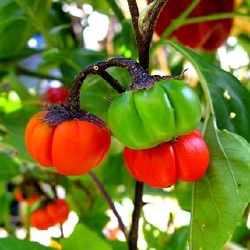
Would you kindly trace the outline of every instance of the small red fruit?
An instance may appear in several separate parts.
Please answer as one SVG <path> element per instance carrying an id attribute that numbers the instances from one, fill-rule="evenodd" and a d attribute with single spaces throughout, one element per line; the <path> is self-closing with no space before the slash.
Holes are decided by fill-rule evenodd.
<path id="1" fill-rule="evenodd" d="M 29 194 L 24 194 L 22 190 L 18 187 L 15 188 L 13 193 L 16 200 L 20 202 L 26 202 L 30 205 L 31 205 L 38 201 L 38 195 L 37 193 Z"/>
<path id="2" fill-rule="evenodd" d="M 52 126 L 47 123 L 44 118 L 48 111 L 41 111 L 34 115 L 30 120 L 27 126 L 25 136 L 25 141 L 27 150 L 34 159 L 44 166 L 54 166 L 59 173 L 66 175 L 80 175 L 85 174 L 98 165 L 103 161 L 109 149 L 111 141 L 109 129 L 106 125 L 100 126 L 94 122 L 75 119 L 71 120 L 65 121 L 58 125 Z"/>
<path id="3" fill-rule="evenodd" d="M 65 200 L 61 199 L 56 199 L 54 200 L 45 207 L 46 211 L 50 218 L 56 223 L 61 223 L 65 222 L 68 218 L 70 210 L 70 208 L 68 204 Z"/>
<path id="4" fill-rule="evenodd" d="M 69 95 L 69 92 L 67 88 L 63 86 L 60 87 L 52 87 L 48 88 L 45 94 L 42 98 L 42 100 L 48 103 L 54 104 L 61 103 L 65 104 Z"/>
<path id="5" fill-rule="evenodd" d="M 136 150 L 125 147 L 124 152 L 124 161 L 129 171 L 134 178 L 139 181 L 144 182 L 150 186 L 158 188 L 164 188 L 175 184 L 177 180 L 191 182 L 196 181 L 204 175 L 207 169 L 209 162 L 209 152 L 206 144 L 198 130 L 196 130 L 188 134 L 183 135 L 172 141 L 166 142 L 156 147 L 142 150 Z"/>
<path id="6" fill-rule="evenodd" d="M 49 217 L 45 209 L 41 207 L 40 207 L 31 214 L 30 218 L 30 222 L 31 226 L 35 227 L 40 230 L 47 230 L 47 229 L 55 224 L 52 218 Z"/>
<path id="7" fill-rule="evenodd" d="M 56 225 L 57 223 L 61 223 L 65 222 L 68 218 L 69 212 L 70 212 L 70 208 L 68 204 L 65 200 L 58 198 L 52 201 L 51 201 L 44 206 L 42 206 L 37 209 L 32 213 L 30 218 L 31 226 L 35 227 L 40 230 L 46 230 L 50 227 Z"/>

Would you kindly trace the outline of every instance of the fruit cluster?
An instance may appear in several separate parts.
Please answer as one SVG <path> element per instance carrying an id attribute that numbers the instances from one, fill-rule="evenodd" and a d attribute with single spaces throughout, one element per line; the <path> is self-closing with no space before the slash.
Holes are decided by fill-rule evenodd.
<path id="1" fill-rule="evenodd" d="M 195 130 L 188 134 L 180 136 L 177 138 L 159 145 L 153 148 L 141 150 L 136 150 L 125 147 L 124 156 L 125 163 L 132 176 L 139 181 L 144 182 L 153 187 L 160 188 L 168 187 L 174 185 L 177 180 L 191 182 L 198 180 L 205 174 L 209 161 L 209 152 L 205 142 L 202 136 L 198 130 Z"/>
<path id="2" fill-rule="evenodd" d="M 151 186 L 161 188 L 174 185 L 177 180 L 188 181 L 195 181 L 202 177 L 206 171 L 209 161 L 209 152 L 201 134 L 196 129 L 201 118 L 201 105 L 199 99 L 193 89 L 184 82 L 174 77 L 149 76 L 141 67 L 130 59 L 115 59 L 93 66 L 95 72 L 104 65 L 121 66 L 130 71 L 132 82 L 130 88 L 113 99 L 109 107 L 107 124 L 96 116 L 80 109 L 79 100 L 79 89 L 82 79 L 76 79 L 66 103 L 51 107 L 47 110 L 39 112 L 32 117 L 27 125 L 25 139 L 27 149 L 31 156 L 45 167 L 54 166 L 59 173 L 66 175 L 79 175 L 86 174 L 103 161 L 108 152 L 111 143 L 110 132 L 125 146 L 124 159 L 127 167 L 134 178 Z M 90 72 L 91 67 L 86 70 Z M 81 77 L 87 74 L 80 74 Z"/>
<path id="3" fill-rule="evenodd" d="M 41 206 L 31 213 L 30 220 L 30 222 L 31 226 L 35 227 L 40 230 L 47 230 L 48 228 L 53 226 L 59 223 L 61 223 L 65 222 L 68 218 L 70 210 L 70 208 L 66 200 L 57 198 L 49 202 L 44 206 Z"/>

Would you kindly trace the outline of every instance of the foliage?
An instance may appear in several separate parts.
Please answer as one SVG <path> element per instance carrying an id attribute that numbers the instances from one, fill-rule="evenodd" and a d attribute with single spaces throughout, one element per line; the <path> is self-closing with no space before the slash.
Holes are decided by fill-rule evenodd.
<path id="1" fill-rule="evenodd" d="M 70 89 L 75 77 L 82 69 L 112 57 L 129 57 L 136 61 L 143 56 L 138 54 L 133 23 L 125 1 L 112 0 L 102 1 L 90 0 L 86 1 L 62 0 L 5 0 L 0 2 L 0 193 L 0 249 L 51 249 L 39 238 L 42 233 L 31 227 L 29 222 L 30 214 L 42 204 L 43 198 L 31 205 L 15 200 L 14 189 L 31 179 L 40 187 L 47 198 L 53 199 L 58 196 L 65 196 L 72 212 L 69 217 L 70 224 L 54 227 L 62 233 L 55 240 L 59 242 L 55 249 L 128 249 L 123 232 L 130 228 L 135 188 L 135 181 L 126 168 L 123 159 L 123 146 L 114 136 L 106 158 L 92 173 L 76 177 L 68 177 L 38 164 L 26 151 L 24 135 L 26 126 L 30 118 L 43 108 L 44 93 L 53 85 L 59 85 Z M 150 72 L 163 75 L 181 75 L 186 68 L 183 77 L 198 94 L 202 107 L 202 120 L 197 127 L 202 131 L 210 153 L 210 163 L 206 176 L 192 184 L 178 181 L 175 186 L 167 189 L 158 189 L 145 185 L 143 199 L 144 204 L 139 235 L 138 248 L 142 250 L 147 249 L 172 249 L 185 250 L 189 244 L 191 250 L 202 249 L 212 249 L 219 250 L 230 241 L 244 248 L 250 247 L 248 220 L 249 216 L 250 142 L 250 117 L 249 112 L 250 100 L 249 59 L 250 61 L 249 24 L 250 4 L 248 0 L 238 1 L 234 12 L 229 14 L 235 21 L 230 37 L 224 45 L 216 51 L 208 52 L 198 49 L 190 49 L 173 40 L 168 40 L 155 36 L 151 42 L 150 55 Z M 91 75 L 86 78 L 80 92 L 81 107 L 107 121 L 107 114 L 112 100 L 118 97 L 118 93 L 99 76 Z M 132 81 L 126 69 L 112 67 L 108 71 L 126 90 Z M 120 228 L 112 212 L 117 211 L 127 228 Z M 18 230 L 26 228 L 26 239 L 19 239 Z M 127 2 L 137 2 L 142 10 L 146 5 L 146 1 L 131 1 Z M 50 229 L 46 233 L 53 248 L 53 238 Z M 105 27 L 99 17 L 109 21 L 109 27 Z M 177 223 L 184 213 L 187 223 Z M 32 235 L 42 245 L 30 241 Z M 182 16 L 176 23 L 187 22 Z M 165 35 L 176 27 L 170 26 Z M 109 28 L 105 34 L 101 35 L 105 28 Z M 230 57 L 238 53 L 237 59 Z M 71 228 L 73 232 L 68 232 L 65 228 Z M 184 112 L 186 107 L 182 106 Z"/>

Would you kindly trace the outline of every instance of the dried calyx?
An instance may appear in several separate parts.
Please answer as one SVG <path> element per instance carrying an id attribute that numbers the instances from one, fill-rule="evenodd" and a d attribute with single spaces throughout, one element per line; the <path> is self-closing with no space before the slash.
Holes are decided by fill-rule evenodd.
<path id="1" fill-rule="evenodd" d="M 106 123 L 99 118 L 93 114 L 92 114 L 80 109 L 71 109 L 66 106 L 67 105 L 59 104 L 61 105 L 52 106 L 48 108 L 48 112 L 46 114 L 43 119 L 44 120 L 51 126 L 55 126 L 60 124 L 66 121 L 74 120 L 75 119 L 89 122 L 94 123 L 99 126 L 104 127 L 106 126 Z"/>

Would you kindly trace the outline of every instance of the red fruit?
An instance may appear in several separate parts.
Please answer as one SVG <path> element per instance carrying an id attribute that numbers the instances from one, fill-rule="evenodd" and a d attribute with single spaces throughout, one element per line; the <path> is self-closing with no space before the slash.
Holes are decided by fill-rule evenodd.
<path id="1" fill-rule="evenodd" d="M 18 187 L 16 188 L 15 188 L 13 193 L 16 200 L 20 202 L 26 202 L 30 205 L 31 205 L 38 201 L 38 196 L 39 198 L 38 194 L 35 193 L 31 194 L 24 194 L 22 190 Z"/>
<path id="2" fill-rule="evenodd" d="M 70 208 L 68 204 L 65 200 L 61 199 L 56 199 L 54 200 L 45 207 L 47 213 L 50 217 L 55 223 L 61 223 L 65 222 L 68 218 L 69 212 L 70 212 Z"/>
<path id="3" fill-rule="evenodd" d="M 44 101 L 52 104 L 61 103 L 65 104 L 69 95 L 69 92 L 67 88 L 63 86 L 55 88 L 53 87 L 48 88 L 48 89 L 45 93 L 44 97 L 42 98 L 43 100 Z"/>
<path id="4" fill-rule="evenodd" d="M 226 40 L 230 33 L 233 23 L 233 18 L 224 19 L 195 23 L 186 25 L 182 25 L 171 33 L 169 38 L 175 38 L 182 44 L 192 48 L 202 48 L 206 50 L 211 51 L 215 50 L 223 44 Z M 155 30 L 158 35 L 162 35 L 162 34 L 166 29 L 192 2 L 192 0 L 169 0 L 165 6 L 159 17 Z M 234 0 L 219 0 L 221 1 L 213 0 L 201 0 L 198 4 L 189 15 L 188 18 L 204 16 L 219 13 L 225 13 L 234 11 Z M 151 0 L 147 0 L 148 4 Z"/>
<path id="5" fill-rule="evenodd" d="M 30 222 L 31 226 L 35 227 L 40 230 L 47 230 L 47 229 L 55 224 L 52 218 L 49 217 L 48 214 L 44 208 L 40 207 L 31 214 L 30 218 Z"/>
<path id="6" fill-rule="evenodd" d="M 53 226 L 58 223 L 62 223 L 66 221 L 68 217 L 70 210 L 68 203 L 65 200 L 61 199 L 55 199 L 44 207 L 41 207 L 37 209 L 32 213 L 30 218 L 31 226 L 35 227 L 40 230 L 46 230 L 50 227 Z"/>
<path id="7" fill-rule="evenodd" d="M 209 162 L 209 152 L 206 144 L 198 130 L 196 130 L 189 134 L 181 136 L 175 141 L 172 144 L 174 150 L 175 156 L 177 175 L 179 180 L 184 181 L 190 182 L 195 181 L 201 178 L 205 173 L 207 169 Z"/>
<path id="8" fill-rule="evenodd" d="M 50 126 L 43 119 L 47 112 L 48 111 L 41 111 L 34 115 L 29 122 L 26 129 L 25 139 L 26 147 L 31 156 L 43 166 L 54 166 L 60 174 L 71 175 L 80 175 L 88 173 L 93 168 L 100 164 L 104 159 L 109 149 L 111 140 L 109 130 L 107 126 L 100 126 L 93 122 L 85 121 L 76 119 L 63 122 L 56 126 Z"/>
<path id="9" fill-rule="evenodd" d="M 164 188 L 175 184 L 177 180 L 185 181 L 189 182 L 196 181 L 204 175 L 207 169 L 209 162 L 209 152 L 206 144 L 198 130 L 196 130 L 188 134 L 178 137 L 176 140 L 167 142 L 153 148 L 141 150 L 136 150 L 125 147 L 124 152 L 124 160 L 127 167 L 132 176 L 139 181 L 144 182 L 150 186 L 158 188 Z"/>

